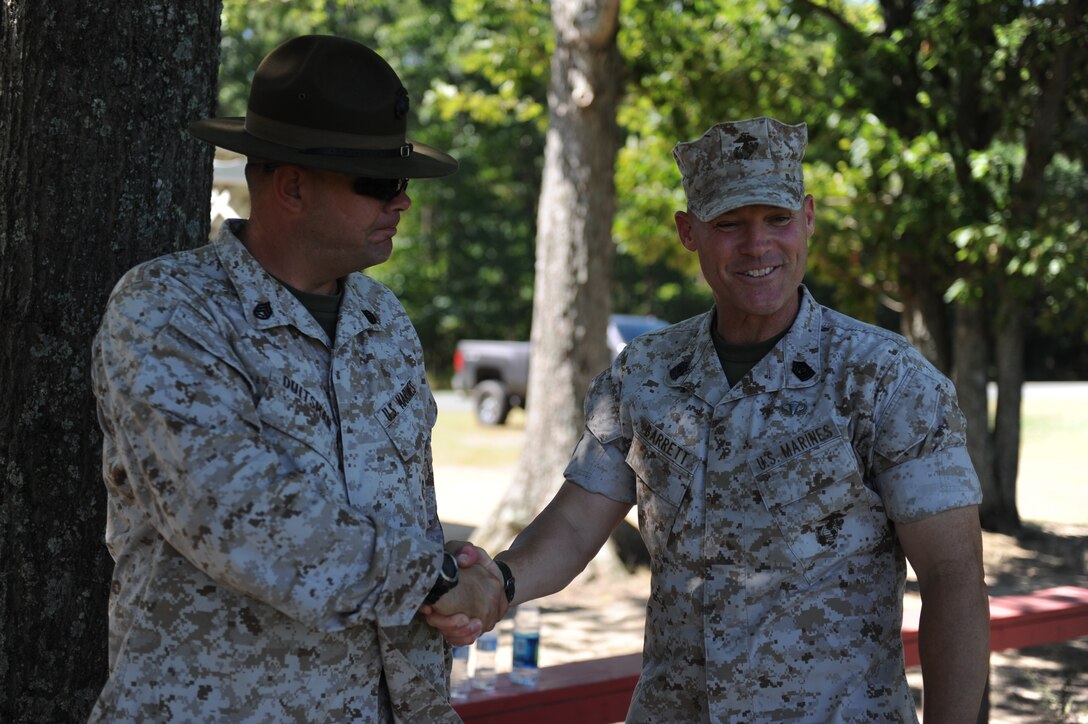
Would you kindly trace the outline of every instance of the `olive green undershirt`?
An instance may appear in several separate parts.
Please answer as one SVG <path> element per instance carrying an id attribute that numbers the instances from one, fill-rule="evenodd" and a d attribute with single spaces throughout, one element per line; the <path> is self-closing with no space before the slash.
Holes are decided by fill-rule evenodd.
<path id="1" fill-rule="evenodd" d="M 747 345 L 731 345 L 717 332 L 716 317 L 711 329 L 712 340 L 724 372 L 731 387 L 741 380 L 788 332 L 788 328 L 769 340 Z"/>
<path id="2" fill-rule="evenodd" d="M 316 294 L 299 290 L 282 281 L 278 280 L 287 290 L 291 292 L 312 315 L 328 336 L 330 342 L 335 341 L 335 334 L 337 322 L 338 312 L 343 292 L 338 284 L 338 292 L 334 295 Z"/>

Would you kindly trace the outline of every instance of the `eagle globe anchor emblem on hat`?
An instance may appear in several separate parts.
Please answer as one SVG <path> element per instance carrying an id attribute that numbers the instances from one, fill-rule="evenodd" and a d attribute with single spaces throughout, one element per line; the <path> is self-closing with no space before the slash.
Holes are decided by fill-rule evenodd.
<path id="1" fill-rule="evenodd" d="M 409 139 L 406 134 L 410 103 L 408 94 L 395 71 L 379 54 L 359 42 L 331 36 L 307 35 L 288 40 L 269 53 L 258 66 L 251 84 L 246 116 L 201 119 L 190 123 L 187 130 L 196 138 L 261 161 L 296 164 L 301 166 L 372 178 L 430 178 L 453 174 L 459 165 L 453 157 L 433 147 Z"/>

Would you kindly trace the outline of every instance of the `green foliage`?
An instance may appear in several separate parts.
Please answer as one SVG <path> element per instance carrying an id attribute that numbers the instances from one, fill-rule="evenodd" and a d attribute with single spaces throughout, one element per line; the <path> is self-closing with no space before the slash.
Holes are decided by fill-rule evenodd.
<path id="1" fill-rule="evenodd" d="M 1084 224 L 1084 199 L 1088 197 L 1088 176 L 1082 163 L 1059 155 L 1047 170 L 1045 185 L 1048 192 L 1043 200 L 1036 223 L 1030 229 L 1018 224 L 1013 214 L 1014 200 L 1009 197 L 1010 190 L 1023 172 L 1024 148 L 1009 144 L 995 144 L 991 148 L 972 157 L 972 169 L 976 178 L 990 188 L 996 207 L 987 219 L 958 228 L 951 234 L 959 259 L 977 267 L 997 268 L 1009 285 L 1027 297 L 1037 290 L 1040 300 L 1036 322 L 1044 332 L 1056 335 L 1077 333 L 1086 340 L 1083 322 L 1088 316 L 1088 282 L 1084 274 L 1084 256 L 1088 248 L 1088 231 Z"/>
<path id="2" fill-rule="evenodd" d="M 262 58 L 279 44 L 295 36 L 307 34 L 341 34 L 375 46 L 377 31 L 389 19 L 388 10 L 393 3 L 382 0 L 364 3 L 350 0 L 223 0 L 219 108 L 219 115 L 244 116 L 249 83 Z"/>
<path id="3" fill-rule="evenodd" d="M 812 34 L 776 0 L 691 0 L 670 2 L 665 10 L 660 3 L 647 0 L 625 0 L 621 12 L 620 48 L 628 64 L 627 94 L 618 118 L 626 136 L 616 161 L 617 213 L 614 227 L 620 271 L 633 265 L 622 263 L 625 255 L 655 277 L 641 286 L 657 289 L 649 309 L 657 313 L 676 304 L 686 309 L 708 304 L 700 279 L 697 260 L 679 244 L 672 215 L 687 205 L 671 149 L 678 141 L 695 139 L 718 122 L 769 114 L 788 122 L 808 122 L 814 140 L 809 153 L 810 166 L 832 155 L 822 149 L 819 135 L 829 113 L 826 103 L 813 105 L 811 98 L 834 91 L 825 84 L 834 47 L 825 34 Z M 820 197 L 827 174 L 810 176 L 809 188 Z M 814 265 L 812 275 L 816 284 L 835 264 Z M 684 284 L 668 278 L 683 273 Z"/>
<path id="4" fill-rule="evenodd" d="M 1042 289 L 1076 289 L 1081 272 L 1061 262 L 1063 248 L 1083 247 L 1084 237 L 1071 221 L 1084 217 L 1084 196 L 1067 193 L 1084 179 L 1082 167 L 1071 165 L 1069 153 L 1082 154 L 1086 80 L 1082 69 L 1075 72 L 1069 97 L 1052 128 L 1062 142 L 1037 196 L 1025 169 L 1026 148 L 1054 139 L 1036 129 L 1048 120 L 1039 113 L 1045 86 L 1052 81 L 1056 56 L 1074 46 L 1082 68 L 1088 57 L 1084 26 L 1069 23 L 1079 15 L 1066 2 L 1014 3 L 1009 1 L 881 3 L 879 23 L 847 17 L 844 6 L 797 0 L 792 9 L 808 21 L 821 23 L 836 39 L 836 57 L 828 76 L 842 92 L 828 99 L 842 119 L 853 173 L 839 164 L 844 181 L 855 193 L 847 229 L 856 224 L 868 235 L 870 282 L 880 282 L 884 292 L 894 297 L 904 280 L 897 280 L 897 269 L 924 270 L 946 290 L 946 298 L 981 298 L 999 288 L 1036 305 L 1043 318 L 1076 317 L 1056 314 L 1070 297 L 1037 292 Z M 833 242 L 835 258 L 858 253 L 860 244 L 843 232 Z M 1052 159 L 1037 152 L 1033 162 L 1044 166 Z M 1083 316 L 1072 326 L 1083 327 Z"/>
<path id="5" fill-rule="evenodd" d="M 1082 262 L 1088 241 L 1081 219 L 1085 218 L 1088 81 L 1085 32 L 1064 0 L 1023 3 L 1001 0 L 885 2 L 834 0 L 622 0 L 619 42 L 625 62 L 625 92 L 618 118 L 623 136 L 616 169 L 614 308 L 677 320 L 706 309 L 710 302 L 694 259 L 678 242 L 672 217 L 685 201 L 671 150 L 677 141 L 694 139 L 717 122 L 765 114 L 810 125 L 807 186 L 816 197 L 818 218 L 808 281 L 823 300 L 863 318 L 885 323 L 920 275 L 946 296 L 978 298 L 1002 287 L 1032 303 L 1039 325 L 1052 332 L 1088 329 Z M 412 97 L 411 136 L 449 151 L 462 162 L 458 174 L 445 179 L 412 183 L 413 210 L 404 217 L 392 260 L 372 272 L 400 295 L 421 333 L 432 371 L 447 371 L 454 342 L 463 337 L 526 339 L 530 324 L 537 200 L 547 119 L 547 86 L 553 34 L 546 0 L 263 0 L 225 0 L 220 112 L 241 116 L 251 73 L 265 53 L 285 38 L 308 31 L 345 34 L 375 47 L 396 67 Z M 1048 162 L 1039 197 L 1025 193 L 1026 151 L 1060 53 L 1074 46 L 1079 54 L 1052 138 L 1057 152 Z"/>

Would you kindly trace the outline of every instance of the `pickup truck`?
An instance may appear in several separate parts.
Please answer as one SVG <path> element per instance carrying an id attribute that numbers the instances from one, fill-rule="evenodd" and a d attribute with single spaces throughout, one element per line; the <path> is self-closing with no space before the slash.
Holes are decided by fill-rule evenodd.
<path id="1" fill-rule="evenodd" d="M 528 382 L 530 343 L 517 341 L 462 340 L 457 343 L 453 359 L 454 375 L 452 382 L 453 388 L 471 395 L 477 420 L 484 425 L 504 425 L 511 408 L 525 406 Z M 611 315 L 607 327 L 607 343 L 613 360 L 628 342 L 642 333 L 664 326 L 668 323 L 654 316 Z"/>

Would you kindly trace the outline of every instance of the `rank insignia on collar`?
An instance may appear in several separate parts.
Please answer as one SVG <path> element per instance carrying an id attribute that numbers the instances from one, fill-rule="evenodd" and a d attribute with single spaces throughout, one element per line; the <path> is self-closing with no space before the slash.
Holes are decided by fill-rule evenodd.
<path id="1" fill-rule="evenodd" d="M 689 371 L 691 359 L 689 358 L 682 361 L 670 369 L 669 372 L 670 377 L 674 382 Z"/>
<path id="2" fill-rule="evenodd" d="M 805 362 L 802 360 L 797 360 L 792 363 L 791 370 L 794 376 L 803 381 L 807 381 L 815 375 L 815 371 Z"/>

